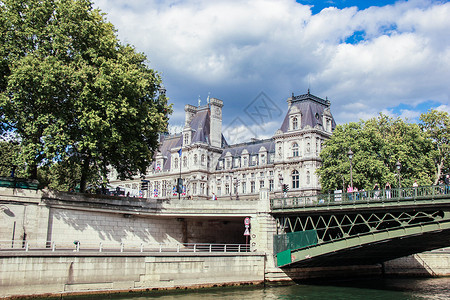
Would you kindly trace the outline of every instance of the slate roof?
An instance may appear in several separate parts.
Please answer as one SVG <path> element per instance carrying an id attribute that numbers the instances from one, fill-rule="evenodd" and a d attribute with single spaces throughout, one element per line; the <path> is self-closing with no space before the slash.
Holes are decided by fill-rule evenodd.
<path id="1" fill-rule="evenodd" d="M 322 121 L 323 113 L 325 109 L 330 107 L 330 102 L 313 95 L 308 92 L 308 94 L 301 95 L 292 97 L 292 104 L 287 113 L 280 129 L 283 132 L 287 132 L 289 128 L 289 116 L 294 108 L 295 106 L 301 113 L 301 129 L 308 125 L 313 128 L 317 125 L 323 127 Z M 332 116 L 332 130 L 337 126 L 334 119 Z M 316 116 L 317 113 L 318 119 Z"/>
<path id="2" fill-rule="evenodd" d="M 190 125 L 191 129 L 195 129 L 194 130 L 192 137 L 191 143 L 199 142 L 203 142 L 209 144 L 210 144 L 210 110 L 207 108 L 197 112 L 193 119 L 191 120 Z"/>
<path id="3" fill-rule="evenodd" d="M 173 148 L 180 148 L 181 146 L 182 140 L 182 136 L 183 135 L 179 134 L 178 135 L 166 136 L 162 136 L 161 147 L 160 145 L 159 151 L 163 156 L 167 157 L 166 161 L 162 167 L 163 170 L 170 170 L 171 162 L 171 151 L 169 151 Z M 154 163 L 153 163 L 153 169 L 154 167 Z"/>
<path id="4" fill-rule="evenodd" d="M 242 143 L 228 146 L 223 149 L 223 154 L 222 152 L 221 158 L 224 158 L 225 156 L 228 152 L 234 157 L 239 157 L 244 149 L 246 149 L 250 155 L 253 155 L 258 154 L 261 147 L 265 147 L 268 153 L 276 152 L 275 151 L 275 143 L 273 139 L 268 139 L 264 140 L 260 140 L 252 142 Z"/>
<path id="5" fill-rule="evenodd" d="M 191 144 L 198 142 L 206 143 L 206 144 L 210 145 L 210 110 L 208 106 L 198 107 L 198 110 L 194 116 L 189 124 L 190 128 L 193 130 L 191 140 Z M 167 157 L 166 161 L 162 167 L 163 170 L 170 170 L 171 162 L 171 149 L 176 148 L 181 148 L 183 140 L 182 138 L 182 134 L 176 134 L 178 135 L 164 136 L 162 137 L 161 144 L 159 151 L 163 156 Z M 226 145 L 226 141 L 222 135 L 222 144 Z"/>

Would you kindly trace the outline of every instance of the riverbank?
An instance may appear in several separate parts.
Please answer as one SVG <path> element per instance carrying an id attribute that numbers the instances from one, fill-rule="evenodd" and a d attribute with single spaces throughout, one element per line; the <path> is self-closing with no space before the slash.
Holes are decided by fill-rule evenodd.
<path id="1" fill-rule="evenodd" d="M 430 252 L 390 261 L 382 265 L 370 266 L 352 266 L 336 268 L 279 269 L 270 273 L 266 265 L 266 255 L 261 253 L 155 253 L 151 255 L 140 253 L 92 253 L 70 252 L 59 254 L 48 252 L 31 251 L 29 252 L 0 252 L 0 276 L 1 288 L 0 297 L 4 299 L 63 297 L 73 296 L 127 293 L 137 295 L 144 293 L 159 291 L 234 286 L 257 286 L 287 284 L 295 282 L 305 282 L 351 278 L 360 278 L 369 277 L 380 278 L 384 275 L 399 276 L 420 276 L 425 277 L 450 275 L 450 251 Z"/>

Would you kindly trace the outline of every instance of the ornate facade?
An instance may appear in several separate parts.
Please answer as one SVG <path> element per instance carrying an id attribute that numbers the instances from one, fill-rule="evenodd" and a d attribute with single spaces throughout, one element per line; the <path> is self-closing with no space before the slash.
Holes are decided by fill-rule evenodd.
<path id="1" fill-rule="evenodd" d="M 307 94 L 287 98 L 288 110 L 283 122 L 272 138 L 264 140 L 253 140 L 249 142 L 232 145 L 228 145 L 222 134 L 222 113 L 223 101 L 213 98 L 204 106 L 185 105 L 185 125 L 181 134 L 161 136 L 159 152 L 155 155 L 152 167 L 143 178 L 122 182 L 111 180 L 111 185 L 121 187 L 135 196 L 139 195 L 150 198 L 212 198 L 213 192 L 218 198 L 247 199 L 259 196 L 260 189 L 265 188 L 275 195 L 282 196 L 282 184 L 287 184 L 289 188 L 288 194 L 303 195 L 315 194 L 320 191 L 320 184 L 315 171 L 320 166 L 321 160 L 319 155 L 324 141 L 330 137 L 335 127 L 335 122 L 330 111 L 330 101 L 311 95 L 308 90 Z M 181 195 L 177 194 L 175 187 L 180 176 L 183 180 L 183 189 Z"/>

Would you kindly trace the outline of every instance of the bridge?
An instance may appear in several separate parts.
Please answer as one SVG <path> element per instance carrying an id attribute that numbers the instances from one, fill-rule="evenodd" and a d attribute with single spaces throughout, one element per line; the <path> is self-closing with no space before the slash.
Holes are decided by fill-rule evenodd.
<path id="1" fill-rule="evenodd" d="M 350 193 L 324 194 L 311 196 L 271 199 L 271 211 L 277 223 L 278 233 L 274 238 L 274 254 L 276 254 L 278 267 L 306 267 L 374 264 L 417 253 L 450 246 L 450 186 L 439 185 L 385 190 L 362 191 Z"/>

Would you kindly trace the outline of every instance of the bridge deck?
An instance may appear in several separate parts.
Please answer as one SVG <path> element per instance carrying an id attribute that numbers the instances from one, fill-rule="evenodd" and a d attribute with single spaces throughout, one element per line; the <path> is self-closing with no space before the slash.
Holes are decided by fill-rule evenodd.
<path id="1" fill-rule="evenodd" d="M 438 205 L 442 207 L 450 207 L 450 186 L 439 185 L 441 186 L 423 186 L 415 188 L 406 188 L 386 190 L 382 190 L 362 191 L 350 193 L 322 194 L 308 196 L 270 199 L 272 214 L 309 214 L 315 212 L 321 213 L 327 211 L 365 210 L 388 207 L 393 208 L 397 207 L 401 209 L 414 206 L 427 206 L 434 207 Z"/>

